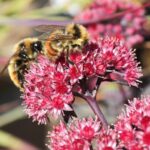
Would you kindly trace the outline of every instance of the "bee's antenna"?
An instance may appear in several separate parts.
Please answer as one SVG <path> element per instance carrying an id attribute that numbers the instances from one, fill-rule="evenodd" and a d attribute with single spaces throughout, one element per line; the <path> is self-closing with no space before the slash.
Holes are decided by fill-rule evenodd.
<path id="1" fill-rule="evenodd" d="M 17 53 L 14 53 L 9 59 L 6 64 L 0 72 L 0 76 L 3 75 L 4 71 L 8 68 L 11 58 Z"/>
<path id="2" fill-rule="evenodd" d="M 6 65 L 4 67 L 0 72 L 0 76 L 3 75 L 4 71 L 6 70 L 9 64 L 9 60 Z"/>

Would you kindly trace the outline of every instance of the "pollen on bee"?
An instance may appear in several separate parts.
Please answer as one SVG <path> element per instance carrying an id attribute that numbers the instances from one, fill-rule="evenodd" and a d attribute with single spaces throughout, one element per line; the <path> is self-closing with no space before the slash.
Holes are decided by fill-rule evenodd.
<path id="1" fill-rule="evenodd" d="M 62 42 L 58 42 L 57 45 L 59 47 L 63 46 L 62 45 Z"/>

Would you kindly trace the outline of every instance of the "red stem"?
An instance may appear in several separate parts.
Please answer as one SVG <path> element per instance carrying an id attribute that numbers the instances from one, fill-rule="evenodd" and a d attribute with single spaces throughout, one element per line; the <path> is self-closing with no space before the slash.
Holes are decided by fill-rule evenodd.
<path id="1" fill-rule="evenodd" d="M 107 129 L 108 127 L 108 123 L 103 114 L 98 104 L 98 103 L 95 98 L 93 98 L 90 94 L 86 96 L 79 93 L 74 93 L 75 95 L 80 97 L 87 101 L 87 102 L 93 111 L 94 113 L 102 123 L 104 128 Z"/>
<path id="2" fill-rule="evenodd" d="M 95 114 L 102 123 L 104 128 L 107 129 L 108 127 L 108 123 L 103 114 L 99 106 L 97 100 L 96 102 L 96 98 L 95 100 L 92 96 L 84 96 L 84 97 L 88 103 Z"/>

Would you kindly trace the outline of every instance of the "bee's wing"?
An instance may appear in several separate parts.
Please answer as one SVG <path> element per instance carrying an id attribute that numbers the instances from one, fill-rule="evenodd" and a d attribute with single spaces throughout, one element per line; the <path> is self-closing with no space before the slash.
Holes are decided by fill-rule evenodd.
<path id="1" fill-rule="evenodd" d="M 66 35 L 62 33 L 57 33 L 59 34 L 55 33 L 54 34 L 52 33 L 56 30 L 65 30 L 65 26 L 55 25 L 38 25 L 40 26 L 36 26 L 35 29 L 36 30 L 40 32 L 45 32 L 37 38 L 40 40 L 44 40 L 42 41 L 51 40 L 49 41 L 61 40 L 68 40 L 66 39 L 70 40 L 74 39 L 74 37 L 70 35 Z"/>
<path id="2" fill-rule="evenodd" d="M 48 40 L 50 36 L 50 32 L 45 32 L 47 33 L 44 33 L 37 37 L 39 40 L 43 41 Z"/>
<path id="3" fill-rule="evenodd" d="M 51 32 L 58 29 L 60 30 L 61 29 L 65 29 L 65 26 L 57 25 L 38 25 L 40 26 L 36 26 L 34 27 L 36 31 L 43 32 Z"/>
<path id="4" fill-rule="evenodd" d="M 51 34 L 48 32 L 46 33 L 44 33 L 37 38 L 40 40 L 45 41 L 49 41 L 62 40 L 71 40 L 75 38 L 71 35 L 59 34 Z"/>
<path id="5" fill-rule="evenodd" d="M 11 57 L 7 62 L 3 68 L 0 72 L 0 75 L 2 75 L 7 68 L 10 62 Z"/>

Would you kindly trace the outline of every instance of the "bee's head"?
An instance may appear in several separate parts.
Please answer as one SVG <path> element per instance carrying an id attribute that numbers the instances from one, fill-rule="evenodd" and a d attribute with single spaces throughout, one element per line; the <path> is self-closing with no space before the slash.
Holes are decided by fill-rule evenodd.
<path id="1" fill-rule="evenodd" d="M 40 41 L 36 38 L 27 38 L 23 40 L 19 43 L 19 44 L 18 48 L 17 48 L 20 55 L 22 56 L 19 56 L 23 59 L 27 59 L 28 56 L 28 58 L 32 58 L 36 57 L 37 54 L 42 52 L 43 48 L 42 47 L 42 42 Z"/>

